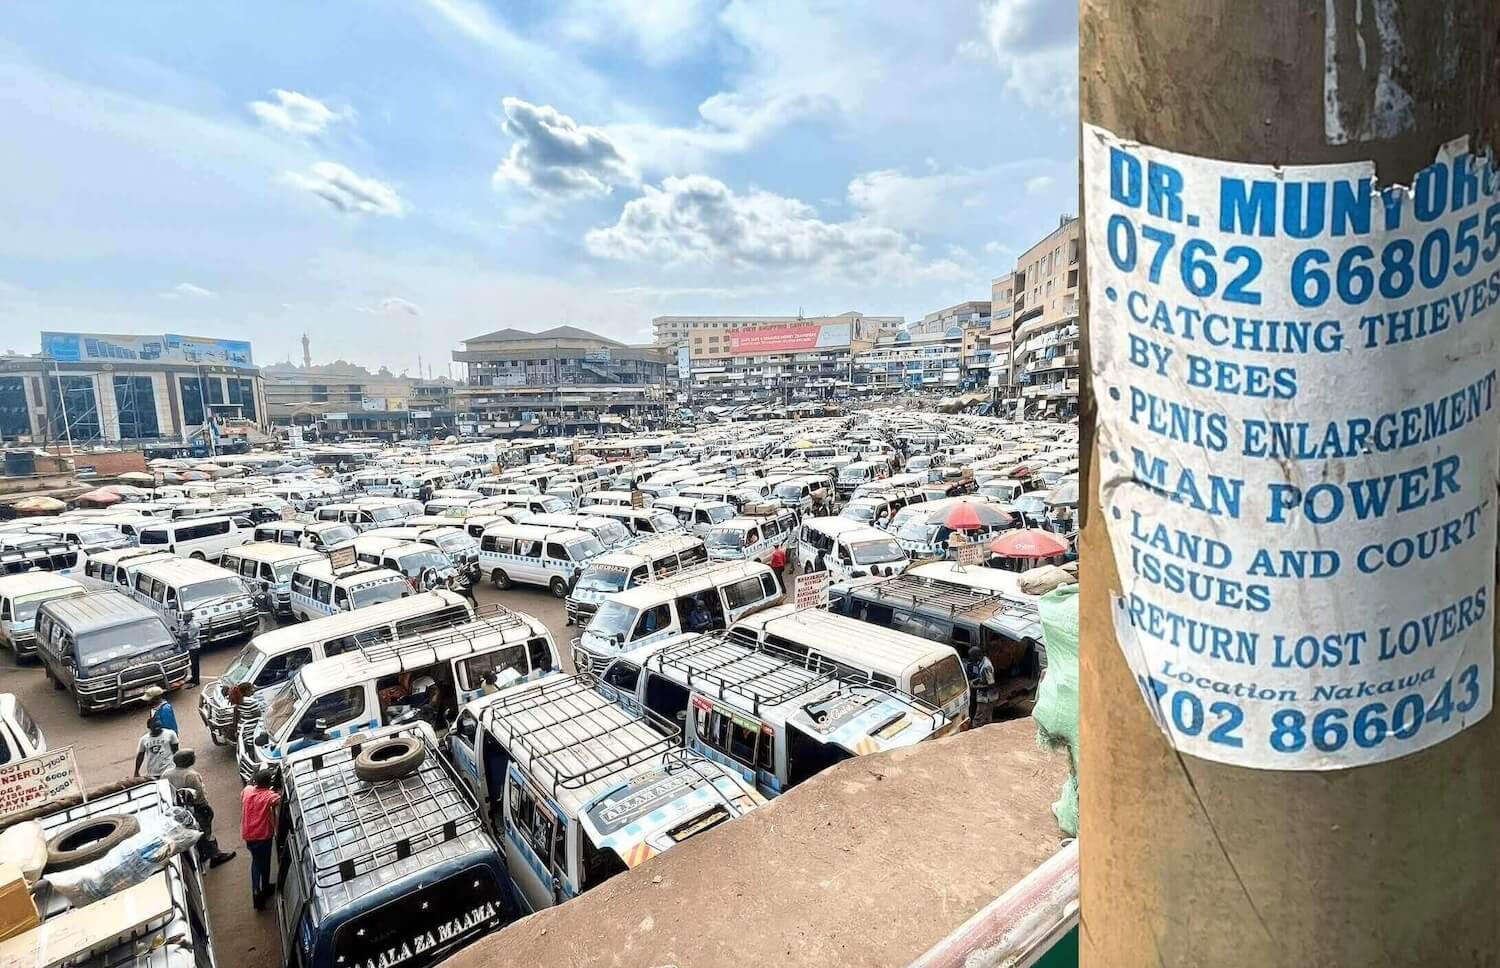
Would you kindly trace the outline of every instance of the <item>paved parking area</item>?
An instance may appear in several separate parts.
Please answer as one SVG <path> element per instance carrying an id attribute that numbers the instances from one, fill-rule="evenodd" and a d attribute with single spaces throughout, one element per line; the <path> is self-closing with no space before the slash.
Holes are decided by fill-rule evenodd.
<path id="1" fill-rule="evenodd" d="M 197 690 L 188 688 L 170 697 L 179 721 L 182 746 L 198 751 L 198 768 L 204 777 L 216 815 L 216 832 L 224 849 L 240 849 L 236 859 L 204 874 L 218 962 L 221 968 L 264 968 L 282 963 L 272 909 L 257 913 L 250 904 L 248 856 L 239 837 L 239 781 L 231 748 L 213 746 L 197 713 Z M 138 739 L 144 731 L 145 711 L 141 706 L 80 719 L 69 693 L 54 690 L 38 666 L 16 667 L 8 657 L 0 659 L 5 691 L 13 691 L 41 725 L 51 748 L 72 745 L 86 787 L 130 776 Z M 502 593 L 483 583 L 476 594 L 480 603 L 497 602 L 539 618 L 550 629 L 565 660 L 570 666 L 570 641 L 575 631 L 565 625 L 563 603 L 542 589 L 513 589 Z M 205 679 L 216 675 L 228 665 L 241 646 L 220 646 L 204 654 L 202 665 Z"/>

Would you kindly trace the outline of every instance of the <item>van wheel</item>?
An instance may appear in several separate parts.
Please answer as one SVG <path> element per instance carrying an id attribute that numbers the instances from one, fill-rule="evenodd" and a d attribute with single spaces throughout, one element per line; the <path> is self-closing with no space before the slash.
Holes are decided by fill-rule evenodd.
<path id="1" fill-rule="evenodd" d="M 496 589 L 504 590 L 509 588 L 511 583 L 508 577 L 504 571 L 500 569 L 495 569 L 490 576 L 493 584 Z"/>
<path id="2" fill-rule="evenodd" d="M 553 577 L 549 585 L 551 592 L 556 598 L 563 599 L 567 598 L 568 590 L 567 583 L 559 577 Z"/>
<path id="3" fill-rule="evenodd" d="M 92 715 L 92 710 L 86 706 L 80 694 L 75 691 L 75 704 L 80 717 L 86 718 Z"/>
<path id="4" fill-rule="evenodd" d="M 206 561 L 206 557 L 204 553 L 197 551 L 195 551 L 190 554 L 190 558 L 195 559 L 201 561 Z"/>
<path id="5" fill-rule="evenodd" d="M 94 817 L 69 826 L 48 841 L 45 871 L 52 872 L 71 869 L 101 858 L 117 845 L 140 832 L 139 821 L 133 816 L 121 814 Z"/>
<path id="6" fill-rule="evenodd" d="M 354 767 L 357 776 L 365 782 L 374 783 L 406 777 L 416 771 L 423 763 L 427 754 L 426 747 L 421 743 L 408 737 L 394 737 L 366 744 L 356 759 Z"/>

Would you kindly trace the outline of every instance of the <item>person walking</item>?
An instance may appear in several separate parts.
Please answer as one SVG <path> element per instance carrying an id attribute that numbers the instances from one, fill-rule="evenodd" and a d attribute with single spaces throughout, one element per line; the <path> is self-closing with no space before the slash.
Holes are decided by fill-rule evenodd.
<path id="1" fill-rule="evenodd" d="M 257 911 L 262 910 L 274 891 L 271 875 L 271 859 L 281 795 L 272 788 L 274 773 L 270 768 L 261 768 L 255 775 L 251 784 L 242 790 L 242 836 L 251 855 L 250 874 L 253 906 Z"/>
<path id="2" fill-rule="evenodd" d="M 769 565 L 776 574 L 779 581 L 784 581 L 784 577 L 783 573 L 787 564 L 787 553 L 783 546 L 778 545 L 773 550 L 770 556 Z"/>
<path id="3" fill-rule="evenodd" d="M 969 647 L 966 671 L 969 680 L 971 700 L 971 728 L 988 724 L 992 721 L 994 704 L 998 698 L 995 669 L 992 662 L 977 644 Z"/>
<path id="4" fill-rule="evenodd" d="M 160 686 L 152 686 L 145 691 L 144 696 L 151 707 L 148 718 L 154 718 L 161 723 L 164 728 L 176 734 L 179 728 L 174 709 L 165 696 L 165 692 Z"/>
<path id="5" fill-rule="evenodd" d="M 179 625 L 179 640 L 186 649 L 188 653 L 190 664 L 190 677 L 187 685 L 198 686 L 200 682 L 200 664 L 201 630 L 195 619 L 189 617 Z"/>
<path id="6" fill-rule="evenodd" d="M 176 732 L 165 728 L 158 719 L 153 717 L 148 720 L 146 733 L 140 737 L 134 764 L 134 777 L 141 777 L 143 765 L 149 778 L 155 779 L 161 777 L 173 762 L 173 754 L 178 750 L 178 738 Z"/>
<path id="7" fill-rule="evenodd" d="M 825 555 L 823 550 L 819 549 L 813 563 L 812 572 L 824 572 L 828 571 Z"/>
<path id="8" fill-rule="evenodd" d="M 199 862 L 210 868 L 218 866 L 236 857 L 236 851 L 223 852 L 213 833 L 214 811 L 208 800 L 206 788 L 201 776 L 194 768 L 196 757 L 194 750 L 182 749 L 173 755 L 173 766 L 166 770 L 163 776 L 172 788 L 178 804 L 184 806 L 192 812 L 201 832 L 196 848 Z"/>

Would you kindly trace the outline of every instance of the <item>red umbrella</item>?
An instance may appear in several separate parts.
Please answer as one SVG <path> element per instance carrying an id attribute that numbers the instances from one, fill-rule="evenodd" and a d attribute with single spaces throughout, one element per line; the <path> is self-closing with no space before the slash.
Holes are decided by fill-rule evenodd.
<path id="1" fill-rule="evenodd" d="M 111 491 L 100 488 L 81 494 L 75 499 L 76 503 L 103 506 L 113 505 L 123 500 L 122 496 Z"/>
<path id="2" fill-rule="evenodd" d="M 1009 513 L 995 505 L 987 503 L 962 500 L 942 510 L 929 519 L 929 523 L 935 524 L 957 531 L 966 531 L 1005 526 L 1011 522 L 1012 517 Z"/>
<path id="3" fill-rule="evenodd" d="M 989 547 L 994 554 L 1005 557 L 1022 558 L 1047 558 L 1066 554 L 1070 546 L 1068 540 L 1061 535 L 1052 532 L 1035 529 L 1026 529 L 1007 532 L 993 540 Z"/>

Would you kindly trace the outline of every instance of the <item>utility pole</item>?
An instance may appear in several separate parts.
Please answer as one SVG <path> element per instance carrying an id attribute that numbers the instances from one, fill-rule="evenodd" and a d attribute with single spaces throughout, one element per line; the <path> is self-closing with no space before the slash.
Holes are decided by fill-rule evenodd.
<path id="1" fill-rule="evenodd" d="M 1472 153 L 1500 147 L 1500 3 L 1484 0 L 1082 0 L 1080 28 L 1082 206 L 1086 236 L 1081 454 L 1086 478 L 1081 556 L 1081 962 L 1084 967 L 1480 966 L 1500 959 L 1500 716 L 1489 712 L 1493 682 L 1497 308 L 1471 299 L 1500 267 L 1500 221 L 1483 241 L 1486 218 L 1500 219 L 1500 179 L 1450 141 L 1467 136 Z M 1450 473 L 1441 498 L 1354 514 L 1358 482 L 1415 479 L 1443 460 Z M 1414 415 L 1473 385 L 1472 405 L 1439 436 Z M 1403 558 L 1407 539 L 1457 518 L 1456 540 L 1427 558 Z M 1150 560 L 1192 573 L 1202 600 L 1152 581 Z M 1456 603 L 1471 619 L 1424 641 L 1418 629 Z M 1348 436 L 1354 421 L 1359 421 L 1414 421 L 1402 433 Z M 1276 443 L 1260 433 L 1273 424 L 1290 430 Z M 1456 293 L 1467 322 L 1450 315 Z"/>

